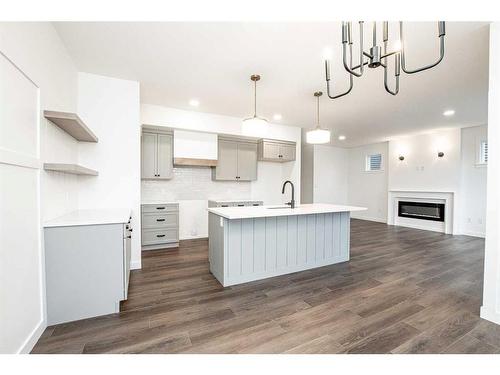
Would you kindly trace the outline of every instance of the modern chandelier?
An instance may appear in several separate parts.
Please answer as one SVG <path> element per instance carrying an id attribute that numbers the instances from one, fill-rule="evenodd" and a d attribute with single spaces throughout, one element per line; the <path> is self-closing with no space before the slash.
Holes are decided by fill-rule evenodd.
<path id="1" fill-rule="evenodd" d="M 253 74 L 250 78 L 254 83 L 254 112 L 253 116 L 248 118 L 244 119 L 242 125 L 242 129 L 243 133 L 248 135 L 253 134 L 263 134 L 267 129 L 268 121 L 261 117 L 257 116 L 257 82 L 262 78 L 257 74 Z"/>
<path id="2" fill-rule="evenodd" d="M 314 93 L 314 95 L 317 99 L 317 120 L 315 129 L 311 130 L 306 133 L 306 142 L 310 144 L 322 144 L 330 142 L 330 131 L 320 127 L 320 97 L 324 94 L 320 91 Z"/>
<path id="3" fill-rule="evenodd" d="M 393 51 L 388 52 L 389 35 L 388 22 L 383 22 L 383 46 L 377 45 L 377 23 L 373 21 L 372 38 L 373 42 L 368 52 L 364 50 L 363 30 L 364 22 L 359 20 L 359 56 L 357 64 L 353 66 L 353 50 L 352 29 L 351 22 L 342 22 L 342 44 L 343 66 L 348 73 L 350 82 L 347 91 L 337 94 L 332 93 L 334 88 L 330 89 L 330 62 L 327 58 L 325 61 L 325 70 L 327 90 L 327 94 L 330 99 L 337 99 L 350 93 L 353 87 L 353 77 L 359 77 L 363 76 L 365 64 L 370 68 L 384 67 L 384 82 L 385 90 L 392 95 L 397 95 L 399 91 L 399 79 L 401 70 L 408 74 L 412 74 L 424 71 L 433 68 L 441 62 L 444 56 L 445 21 L 438 21 L 438 36 L 440 44 L 439 50 L 439 58 L 433 63 L 419 68 L 413 69 L 408 68 L 406 64 L 405 55 L 406 49 L 404 41 L 404 31 L 403 22 L 399 22 L 399 38 L 400 48 L 397 48 Z M 390 88 L 388 82 L 388 70 L 387 57 L 394 56 L 395 67 L 394 72 L 395 80 L 394 87 Z"/>

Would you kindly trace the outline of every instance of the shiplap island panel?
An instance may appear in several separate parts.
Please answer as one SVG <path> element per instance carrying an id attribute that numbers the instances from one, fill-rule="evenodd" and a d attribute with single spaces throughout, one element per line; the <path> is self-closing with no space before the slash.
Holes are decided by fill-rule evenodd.
<path id="1" fill-rule="evenodd" d="M 349 261 L 350 212 L 364 209 L 359 207 L 314 204 L 299 206 L 300 209 L 260 207 L 241 207 L 236 209 L 243 210 L 238 214 L 232 207 L 209 209 L 209 254 L 210 270 L 223 286 L 228 286 L 337 263 Z M 269 216 L 269 212 L 275 212 L 275 216 Z"/>

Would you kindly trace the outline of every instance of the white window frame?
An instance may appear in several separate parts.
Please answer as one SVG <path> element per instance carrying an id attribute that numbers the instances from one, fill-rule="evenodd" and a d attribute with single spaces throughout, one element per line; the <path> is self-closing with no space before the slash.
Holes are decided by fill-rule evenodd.
<path id="1" fill-rule="evenodd" d="M 488 162 L 483 160 L 483 152 L 482 154 L 483 146 L 482 148 L 483 143 L 487 143 L 485 144 L 488 145 L 488 140 L 485 138 L 480 138 L 476 143 L 476 166 L 480 167 L 484 167 L 487 166 Z"/>
<path id="2" fill-rule="evenodd" d="M 384 161 L 383 158 L 383 154 L 379 152 L 374 152 L 376 153 L 371 153 L 366 155 L 365 158 L 365 163 L 364 172 L 369 173 L 378 173 L 383 172 L 383 165 Z M 380 155 L 380 168 L 374 170 L 370 169 L 370 161 L 371 157 L 376 156 L 376 155 Z"/>

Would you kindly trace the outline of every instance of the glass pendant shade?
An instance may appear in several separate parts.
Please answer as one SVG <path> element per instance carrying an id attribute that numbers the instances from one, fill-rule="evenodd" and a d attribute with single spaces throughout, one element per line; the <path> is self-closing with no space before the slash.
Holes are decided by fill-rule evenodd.
<path id="1" fill-rule="evenodd" d="M 317 124 L 314 130 L 307 131 L 306 136 L 306 142 L 309 144 L 322 144 L 329 143 L 331 135 L 330 130 L 322 129 L 319 124 L 319 99 L 323 92 L 317 92 L 313 94 L 317 99 Z"/>
<path id="2" fill-rule="evenodd" d="M 320 144 L 329 143 L 330 141 L 330 131 L 329 131 L 318 127 L 313 130 L 307 132 L 306 135 L 306 142 L 310 144 Z"/>
<path id="3" fill-rule="evenodd" d="M 268 121 L 265 119 L 255 116 L 256 117 L 247 118 L 242 121 L 242 134 L 250 136 L 260 136 L 264 135 L 267 131 L 268 127 Z"/>

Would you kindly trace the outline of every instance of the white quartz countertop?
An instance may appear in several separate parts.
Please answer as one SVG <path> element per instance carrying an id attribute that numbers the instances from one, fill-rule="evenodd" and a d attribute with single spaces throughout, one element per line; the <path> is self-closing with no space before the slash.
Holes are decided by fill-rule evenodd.
<path id="1" fill-rule="evenodd" d="M 44 223 L 44 227 L 53 227 L 74 226 L 91 225 L 110 224 L 127 223 L 131 215 L 131 209 L 120 208 L 118 209 L 93 209 L 77 210 L 51 220 Z"/>
<path id="2" fill-rule="evenodd" d="M 247 202 L 261 202 L 264 200 L 254 199 L 234 199 L 230 200 L 216 199 L 209 199 L 210 201 L 222 203 L 228 203 Z"/>
<path id="3" fill-rule="evenodd" d="M 301 215 L 325 213 L 343 212 L 362 211 L 367 209 L 362 207 L 316 203 L 314 204 L 302 204 L 293 209 L 282 205 L 276 206 L 259 206 L 237 207 L 226 207 L 208 208 L 208 211 L 222 217 L 229 219 L 256 218 L 265 217 L 286 216 Z"/>
<path id="4" fill-rule="evenodd" d="M 161 204 L 159 205 L 166 204 L 177 204 L 180 202 L 176 201 L 156 200 L 144 200 L 146 201 L 141 201 L 141 205 L 156 205 Z"/>

